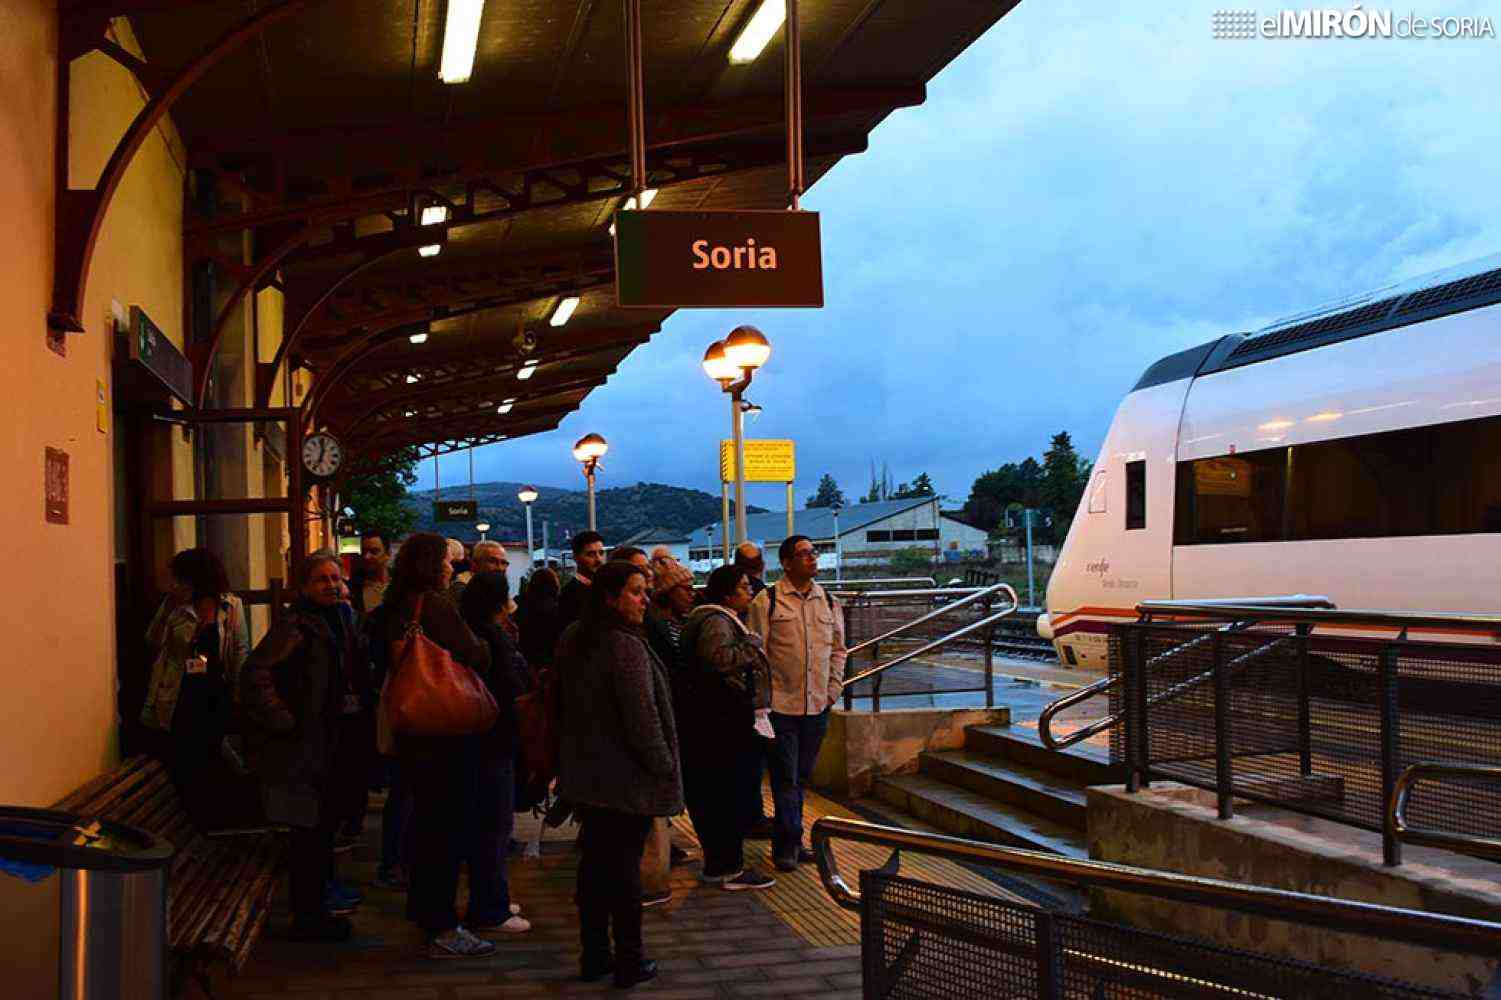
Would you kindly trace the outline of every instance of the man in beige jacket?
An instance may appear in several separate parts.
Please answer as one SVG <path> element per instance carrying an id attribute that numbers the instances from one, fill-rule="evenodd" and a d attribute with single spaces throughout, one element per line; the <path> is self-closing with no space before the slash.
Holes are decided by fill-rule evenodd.
<path id="1" fill-rule="evenodd" d="M 748 616 L 749 630 L 761 636 L 770 662 L 772 677 L 771 725 L 776 737 L 769 746 L 768 759 L 774 801 L 773 860 L 779 870 L 790 871 L 814 858 L 802 840 L 803 785 L 809 780 L 827 728 L 829 711 L 840 695 L 846 658 L 843 619 L 838 603 L 813 580 L 817 570 L 816 548 L 808 537 L 794 534 L 782 542 L 778 552 L 785 575 L 754 598 Z"/>

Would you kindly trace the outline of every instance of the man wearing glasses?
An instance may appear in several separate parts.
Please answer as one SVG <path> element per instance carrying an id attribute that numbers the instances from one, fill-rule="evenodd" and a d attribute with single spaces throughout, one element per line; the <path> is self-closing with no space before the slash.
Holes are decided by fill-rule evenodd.
<path id="1" fill-rule="evenodd" d="M 815 581 L 818 555 L 810 538 L 795 534 L 782 542 L 778 550 L 784 576 L 756 596 L 748 614 L 748 628 L 763 639 L 772 670 L 772 699 L 770 720 L 775 736 L 769 747 L 768 760 L 775 809 L 772 844 L 774 865 L 781 871 L 793 871 L 800 862 L 811 862 L 814 856 L 802 843 L 803 787 L 811 776 L 827 728 L 829 711 L 840 695 L 846 657 L 843 618 L 837 602 Z"/>

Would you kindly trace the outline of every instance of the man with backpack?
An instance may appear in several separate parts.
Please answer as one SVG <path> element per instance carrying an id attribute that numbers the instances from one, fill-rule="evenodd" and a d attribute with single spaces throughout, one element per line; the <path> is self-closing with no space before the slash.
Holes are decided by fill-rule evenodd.
<path id="1" fill-rule="evenodd" d="M 795 534 L 782 541 L 778 551 L 784 574 L 781 580 L 761 592 L 752 603 L 748 616 L 749 630 L 761 636 L 771 665 L 772 683 L 771 726 L 776 736 L 769 746 L 769 767 L 775 810 L 772 844 L 774 865 L 781 871 L 793 871 L 800 862 L 811 862 L 814 856 L 802 843 L 803 786 L 809 780 L 827 728 L 829 711 L 840 695 L 846 657 L 843 617 L 835 599 L 816 583 L 817 553 L 809 537 Z"/>

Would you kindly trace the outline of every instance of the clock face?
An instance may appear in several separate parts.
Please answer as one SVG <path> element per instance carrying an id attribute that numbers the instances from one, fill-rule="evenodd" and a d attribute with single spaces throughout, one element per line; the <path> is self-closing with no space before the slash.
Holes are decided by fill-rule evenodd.
<path id="1" fill-rule="evenodd" d="M 315 476 L 330 477 L 336 473 L 342 462 L 342 448 L 334 437 L 325 433 L 320 433 L 311 436 L 305 440 L 302 450 L 302 458 L 305 468 Z"/>

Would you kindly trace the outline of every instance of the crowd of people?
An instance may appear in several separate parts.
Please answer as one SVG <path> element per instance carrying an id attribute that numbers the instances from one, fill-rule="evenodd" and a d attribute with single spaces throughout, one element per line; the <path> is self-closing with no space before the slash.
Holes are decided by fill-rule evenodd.
<path id="1" fill-rule="evenodd" d="M 803 796 L 844 676 L 844 627 L 835 599 L 815 582 L 815 548 L 807 537 L 791 536 L 778 549 L 783 576 L 768 587 L 760 549 L 746 544 L 701 587 L 667 549 L 606 548 L 602 536 L 586 530 L 571 539 L 576 570 L 564 584 L 552 565 L 533 568 L 513 602 L 504 546 L 482 540 L 471 549 L 435 534 L 412 534 L 397 547 L 377 533 L 364 536 L 351 574 L 333 553 L 315 553 L 296 568 L 296 599 L 251 650 L 245 608 L 230 590 L 221 561 L 206 548 L 181 551 L 170 563 L 171 587 L 146 636 L 154 657 L 141 722 L 192 812 L 209 828 L 270 824 L 290 830 L 291 937 L 306 941 L 344 941 L 364 894 L 339 877 L 337 856 L 360 840 L 372 788 L 386 789 L 376 889 L 406 893 L 406 916 L 424 932 L 428 956 L 438 959 L 479 958 L 496 952 L 491 936 L 526 933 L 532 926 L 510 895 L 508 873 L 516 811 L 545 805 L 551 823 L 569 814 L 579 824 L 577 888 L 582 978 L 630 987 L 657 974 L 642 945 L 642 908 L 669 900 L 668 867 L 687 856 L 671 843 L 672 819 L 687 814 L 702 850 L 701 883 L 728 891 L 767 889 L 775 877 L 746 863 L 745 840 L 769 837 L 773 867 L 785 873 L 813 860 L 803 838 Z M 441 649 L 451 670 L 472 672 L 494 700 L 494 721 L 485 732 L 393 731 L 387 704 L 392 679 L 415 670 L 406 659 L 415 634 Z M 521 702 L 544 706 L 551 751 L 543 755 L 522 739 Z M 761 784 L 769 771 L 775 815 L 764 814 Z M 465 913 L 458 913 L 460 876 L 469 879 Z M 551 765 L 540 788 L 536 756 Z"/>

